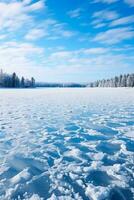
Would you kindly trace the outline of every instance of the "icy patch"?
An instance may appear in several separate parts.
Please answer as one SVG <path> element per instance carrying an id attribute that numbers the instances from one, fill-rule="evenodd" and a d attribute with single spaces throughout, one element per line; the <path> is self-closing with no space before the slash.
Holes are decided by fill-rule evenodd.
<path id="1" fill-rule="evenodd" d="M 126 136 L 131 138 L 134 139 L 134 131 L 130 131 L 125 134 Z"/>
<path id="2" fill-rule="evenodd" d="M 88 129 L 88 134 L 93 136 L 97 135 L 101 135 L 103 134 L 95 130 L 91 129 L 89 131 Z"/>
<path id="3" fill-rule="evenodd" d="M 105 199 L 108 195 L 110 191 L 110 189 L 105 187 L 99 187 L 101 186 L 95 187 L 91 184 L 89 185 L 87 186 L 89 187 L 87 187 L 85 192 L 88 198 L 94 200 L 100 200 Z"/>
<path id="4" fill-rule="evenodd" d="M 118 130 L 122 133 L 123 133 L 125 137 L 128 137 L 132 139 L 134 138 L 134 126 L 127 126 L 123 127 L 119 127 Z"/>
<path id="5" fill-rule="evenodd" d="M 43 200 L 43 198 L 40 198 L 37 194 L 33 194 L 30 198 L 29 200 Z"/>
<path id="6" fill-rule="evenodd" d="M 78 149 L 73 149 L 69 151 L 64 153 L 64 156 L 72 157 L 77 158 L 79 159 L 81 155 L 81 151 Z"/>
<path id="7" fill-rule="evenodd" d="M 76 199 L 81 200 L 104 200 L 123 199 L 132 200 L 134 195 L 134 139 L 134 93 L 133 89 L 115 88 L 107 89 L 103 88 L 93 89 L 88 88 L 82 89 L 58 89 L 5 90 L 0 90 L 0 149 L 0 200 L 42 200 L 46 199 L 53 200 L 72 200 Z"/>
<path id="8" fill-rule="evenodd" d="M 31 176 L 29 172 L 28 173 L 28 169 L 24 169 L 24 170 L 12 178 L 10 179 L 12 180 L 10 180 L 12 184 L 16 184 L 20 182 L 29 180 Z"/>
<path id="9" fill-rule="evenodd" d="M 99 153 L 89 153 L 89 157 L 93 160 L 99 161 L 100 159 L 100 161 L 104 158 L 105 154 L 101 152 L 97 152 Z"/>

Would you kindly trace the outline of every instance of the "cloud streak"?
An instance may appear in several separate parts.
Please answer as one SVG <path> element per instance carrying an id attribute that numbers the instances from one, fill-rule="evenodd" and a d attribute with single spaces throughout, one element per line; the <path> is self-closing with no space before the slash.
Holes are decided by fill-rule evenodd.
<path id="1" fill-rule="evenodd" d="M 110 29 L 104 32 L 102 32 L 96 35 L 94 39 L 92 40 L 95 41 L 102 43 L 111 45 L 112 44 L 116 44 L 121 42 L 125 40 L 128 40 L 134 38 L 134 32 L 133 28 L 129 27 L 125 27 L 127 28 L 118 28 Z"/>
<path id="2" fill-rule="evenodd" d="M 77 9 L 68 11 L 67 14 L 69 16 L 72 18 L 79 18 L 81 14 L 82 10 L 83 9 L 78 8 Z"/>
<path id="3" fill-rule="evenodd" d="M 94 0 L 93 3 L 103 3 L 110 4 L 115 3 L 119 0 Z"/>
<path id="4" fill-rule="evenodd" d="M 118 19 L 111 22 L 110 25 L 112 27 L 117 26 L 126 25 L 134 23 L 134 15 L 130 15 L 132 16 L 123 17 Z"/>
<path id="5" fill-rule="evenodd" d="M 28 1 L 24 1 L 20 2 L 16 1 L 13 1 L 9 2 L 0 2 L 0 29 L 3 30 L 3 29 L 10 30 L 15 30 L 22 27 L 25 24 L 32 23 L 33 17 L 29 14 L 35 12 L 41 9 L 45 8 L 45 5 L 43 1 L 39 1 L 35 3 L 29 4 Z"/>
<path id="6" fill-rule="evenodd" d="M 129 5 L 129 6 L 134 7 L 134 1 L 132 0 L 125 0 L 123 1 Z"/>

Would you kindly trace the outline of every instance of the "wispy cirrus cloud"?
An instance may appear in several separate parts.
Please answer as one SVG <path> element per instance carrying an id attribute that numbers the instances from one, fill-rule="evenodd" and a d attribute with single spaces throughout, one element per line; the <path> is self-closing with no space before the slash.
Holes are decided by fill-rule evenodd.
<path id="1" fill-rule="evenodd" d="M 133 7 L 134 5 L 134 1 L 132 0 L 124 0 L 124 2 L 128 4 L 128 5 Z"/>
<path id="2" fill-rule="evenodd" d="M 117 2 L 119 0 L 93 0 L 93 3 L 104 3 L 109 4 Z"/>
<path id="3" fill-rule="evenodd" d="M 79 18 L 81 14 L 82 10 L 81 8 L 76 8 L 78 9 L 71 10 L 67 12 L 67 15 L 71 17 L 72 18 Z"/>
<path id="4" fill-rule="evenodd" d="M 75 31 L 71 31 L 71 30 L 67 28 L 67 24 L 65 23 L 60 23 L 56 20 L 52 19 L 46 19 L 48 20 L 43 20 L 38 26 L 37 24 L 35 29 L 35 27 L 30 29 L 29 30 L 26 34 L 24 38 L 28 40 L 39 40 L 39 39 L 44 37 L 45 39 L 50 40 L 55 40 L 63 38 L 70 38 L 76 35 L 77 33 Z"/>
<path id="5" fill-rule="evenodd" d="M 25 36 L 25 39 L 28 40 L 38 40 L 43 37 L 48 36 L 48 33 L 44 31 L 46 30 L 39 28 L 35 28 L 30 30 L 29 31 Z"/>
<path id="6" fill-rule="evenodd" d="M 110 29 L 104 32 L 98 33 L 93 40 L 94 41 L 106 44 L 116 44 L 121 42 L 125 40 L 128 40 L 134 38 L 134 29 L 130 27 L 124 27 L 122 28 L 118 28 Z"/>
<path id="7" fill-rule="evenodd" d="M 127 25 L 133 23 L 134 23 L 134 15 L 130 15 L 132 16 L 128 16 L 117 19 L 112 21 L 110 24 L 111 27 L 116 26 Z"/>
<path id="8" fill-rule="evenodd" d="M 121 1 L 119 0 L 94 0 L 90 2 L 93 3 L 97 3 L 110 4 L 115 3 Z M 123 0 L 123 2 L 127 4 L 131 7 L 134 7 L 134 1 L 132 0 Z"/>
<path id="9" fill-rule="evenodd" d="M 93 27 L 97 29 L 100 28 L 104 27 L 108 24 L 107 23 L 98 21 L 99 20 L 96 20 L 92 22 Z"/>
<path id="10" fill-rule="evenodd" d="M 15 30 L 22 27 L 25 24 L 32 23 L 33 17 L 29 14 L 35 12 L 41 9 L 45 8 L 45 4 L 44 1 L 40 0 L 35 3 L 31 3 L 31 1 L 26 0 L 24 1 L 4 1 L 0 2 L 0 30 L 6 29 L 7 30 Z"/>
<path id="11" fill-rule="evenodd" d="M 98 55 L 101 54 L 99 55 L 107 53 L 111 50 L 108 48 L 101 47 L 97 47 L 95 48 L 91 48 L 83 49 L 83 53 L 86 55 Z"/>
<path id="12" fill-rule="evenodd" d="M 68 38 L 75 36 L 77 33 L 73 31 L 69 30 L 66 28 L 65 27 L 66 25 L 61 23 L 57 23 L 52 27 L 51 32 L 52 30 L 52 36 L 56 36 L 57 38 L 61 37 Z"/>
<path id="13" fill-rule="evenodd" d="M 30 43 L 18 42 L 6 42 L 0 45 L 0 66 L 3 66 L 5 70 L 11 73 L 15 71 L 21 76 L 21 75 L 25 75 L 30 74 L 29 75 L 33 73 L 32 70 L 36 69 L 37 64 L 36 60 L 37 58 L 41 58 L 44 54 L 44 49 L 40 47 L 38 47 Z"/>
<path id="14" fill-rule="evenodd" d="M 95 47 L 97 48 L 84 48 L 77 50 L 70 51 L 64 50 L 57 51 L 51 54 L 49 58 L 49 59 L 54 61 L 56 59 L 63 59 L 67 61 L 65 62 L 74 62 L 75 59 L 79 59 L 78 60 L 82 58 L 86 58 L 86 59 L 90 56 L 92 57 L 98 55 L 102 55 L 109 52 L 109 49 L 107 48 Z"/>
<path id="15" fill-rule="evenodd" d="M 127 16 L 123 17 L 120 17 L 120 15 L 117 11 L 107 10 L 101 10 L 96 12 L 92 15 L 93 21 L 91 23 L 94 27 L 95 28 L 99 28 L 107 26 L 108 27 L 122 26 L 131 25 L 133 22 L 134 24 L 134 15 Z"/>
<path id="16" fill-rule="evenodd" d="M 93 13 L 95 14 L 92 15 L 93 18 L 99 18 L 101 20 L 107 20 L 105 21 L 116 19 L 119 17 L 119 13 L 118 15 L 117 11 L 112 10 L 108 10 L 104 9 L 105 10 L 101 10 Z"/>
<path id="17" fill-rule="evenodd" d="M 118 50 L 118 54 L 114 54 L 113 50 L 116 51 L 116 49 L 108 48 L 105 47 L 83 48 L 76 50 L 58 50 L 53 51 L 47 55 L 43 48 L 38 47 L 30 43 L 6 42 L 0 46 L 0 65 L 5 67 L 4 69 L 10 73 L 16 71 L 18 75 L 22 76 L 23 75 L 27 77 L 34 76 L 38 81 L 38 77 L 40 77 L 40 80 L 53 81 L 53 77 L 55 77 L 55 81 L 59 81 L 63 82 L 68 81 L 89 81 L 89 77 L 93 76 L 97 70 L 104 70 L 108 72 L 112 69 L 116 69 L 116 65 L 120 69 L 125 69 L 129 65 L 128 61 L 133 58 L 125 57 L 121 49 Z M 37 62 L 38 59 L 40 59 L 40 63 Z"/>
<path id="18" fill-rule="evenodd" d="M 100 28 L 105 26 L 109 23 L 107 22 L 118 19 L 120 15 L 119 14 L 117 11 L 113 10 L 110 10 L 104 9 L 93 13 L 92 17 L 93 19 L 91 23 L 94 27 L 95 28 Z"/>
<path id="19" fill-rule="evenodd" d="M 114 51 L 116 51 L 116 49 L 108 48 L 101 48 L 97 47 L 95 48 L 81 49 L 73 51 L 66 51 L 68 50 L 60 51 L 62 50 L 52 53 L 48 58 L 49 62 L 47 63 L 51 63 L 52 68 L 53 72 L 56 71 L 55 74 L 59 76 L 61 80 L 64 75 L 66 80 L 70 81 L 71 78 L 70 73 L 74 77 L 80 76 L 82 77 L 83 73 L 85 74 L 84 79 L 80 79 L 83 81 L 87 81 L 88 79 L 89 74 L 93 76 L 97 69 L 98 70 L 102 70 L 102 69 L 108 72 L 109 73 L 111 69 L 111 68 L 116 69 L 118 65 L 118 69 L 126 70 L 127 66 L 129 66 L 129 60 L 133 58 L 128 57 L 123 54 L 122 50 L 118 50 L 119 52 L 115 54 Z M 77 79 L 73 79 L 76 80 L 77 82 Z"/>

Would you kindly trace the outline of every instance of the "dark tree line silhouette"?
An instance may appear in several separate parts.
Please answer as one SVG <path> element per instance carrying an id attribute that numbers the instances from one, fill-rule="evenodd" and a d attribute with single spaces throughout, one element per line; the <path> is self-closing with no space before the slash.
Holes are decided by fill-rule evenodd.
<path id="1" fill-rule="evenodd" d="M 98 80 L 94 82 L 90 82 L 92 83 L 88 84 L 88 87 L 134 87 L 134 73 L 132 74 L 126 74 L 118 76 L 113 77 L 115 78 L 108 79 Z"/>
<path id="2" fill-rule="evenodd" d="M 2 69 L 0 72 L 0 87 L 15 88 L 26 88 L 35 87 L 35 80 L 32 76 L 31 80 L 27 79 L 26 80 L 23 76 L 21 79 L 17 76 L 15 72 L 12 74 L 11 75 L 6 73 L 3 73 Z"/>

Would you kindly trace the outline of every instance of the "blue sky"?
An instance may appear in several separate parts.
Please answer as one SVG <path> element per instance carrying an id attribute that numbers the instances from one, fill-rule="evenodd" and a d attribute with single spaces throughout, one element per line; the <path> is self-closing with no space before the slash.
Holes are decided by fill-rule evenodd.
<path id="1" fill-rule="evenodd" d="M 0 0 L 0 68 L 7 72 L 11 73 L 15 71 L 19 76 L 23 75 L 27 77 L 34 76 L 37 81 L 54 82 L 86 82 L 109 77 L 123 73 L 129 73 L 134 72 L 134 0 L 52 0 Z"/>

